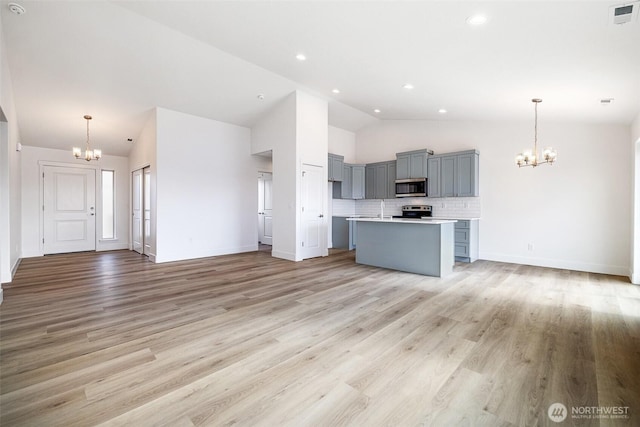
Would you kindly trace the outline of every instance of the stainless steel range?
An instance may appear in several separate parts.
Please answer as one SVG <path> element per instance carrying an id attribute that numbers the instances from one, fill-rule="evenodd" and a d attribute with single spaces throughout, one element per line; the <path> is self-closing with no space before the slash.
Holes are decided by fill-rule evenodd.
<path id="1" fill-rule="evenodd" d="M 432 205 L 403 205 L 402 208 L 402 216 L 394 216 L 394 218 L 408 218 L 419 219 L 423 217 L 432 217 Z"/>

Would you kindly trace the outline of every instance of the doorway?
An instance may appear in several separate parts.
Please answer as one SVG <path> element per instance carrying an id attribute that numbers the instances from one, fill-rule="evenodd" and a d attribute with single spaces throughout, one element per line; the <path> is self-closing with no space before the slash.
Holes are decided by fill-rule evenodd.
<path id="1" fill-rule="evenodd" d="M 272 245 L 273 218 L 272 213 L 273 206 L 272 205 L 272 174 L 267 172 L 260 172 L 258 175 L 258 196 L 259 200 L 258 207 L 258 236 L 259 244 Z"/>
<path id="2" fill-rule="evenodd" d="M 137 252 L 149 256 L 151 253 L 151 241 L 152 237 L 151 232 L 151 194 L 150 187 L 151 183 L 150 166 L 136 170 L 132 172 L 132 233 L 132 249 Z"/>
<path id="3" fill-rule="evenodd" d="M 43 254 L 49 254 L 88 251 L 96 251 L 96 211 L 95 207 L 96 191 L 96 178 L 94 169 L 54 166 L 42 166 L 43 192 Z"/>

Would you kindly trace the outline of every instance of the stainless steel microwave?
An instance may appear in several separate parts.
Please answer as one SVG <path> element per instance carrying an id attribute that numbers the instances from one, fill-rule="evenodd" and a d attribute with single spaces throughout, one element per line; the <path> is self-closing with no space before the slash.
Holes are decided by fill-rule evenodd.
<path id="1" fill-rule="evenodd" d="M 427 197 L 427 178 L 414 178 L 412 179 L 400 179 L 395 181 L 395 187 L 396 197 Z"/>

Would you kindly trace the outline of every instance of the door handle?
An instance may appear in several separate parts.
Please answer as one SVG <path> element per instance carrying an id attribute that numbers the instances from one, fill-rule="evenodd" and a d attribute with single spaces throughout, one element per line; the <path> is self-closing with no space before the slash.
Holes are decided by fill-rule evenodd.
<path id="1" fill-rule="evenodd" d="M 92 216 L 96 215 L 92 212 L 92 213 L 89 214 Z"/>
<path id="2" fill-rule="evenodd" d="M 322 218 L 325 216 L 323 214 L 318 214 L 320 215 L 317 217 Z"/>

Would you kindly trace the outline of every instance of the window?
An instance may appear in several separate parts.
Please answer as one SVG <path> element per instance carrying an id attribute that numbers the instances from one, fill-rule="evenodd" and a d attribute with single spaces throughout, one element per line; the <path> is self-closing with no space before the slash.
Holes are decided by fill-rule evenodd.
<path id="1" fill-rule="evenodd" d="M 102 170 L 102 239 L 115 239 L 115 193 L 114 188 L 115 182 L 114 175 L 114 171 L 110 170 Z"/>

